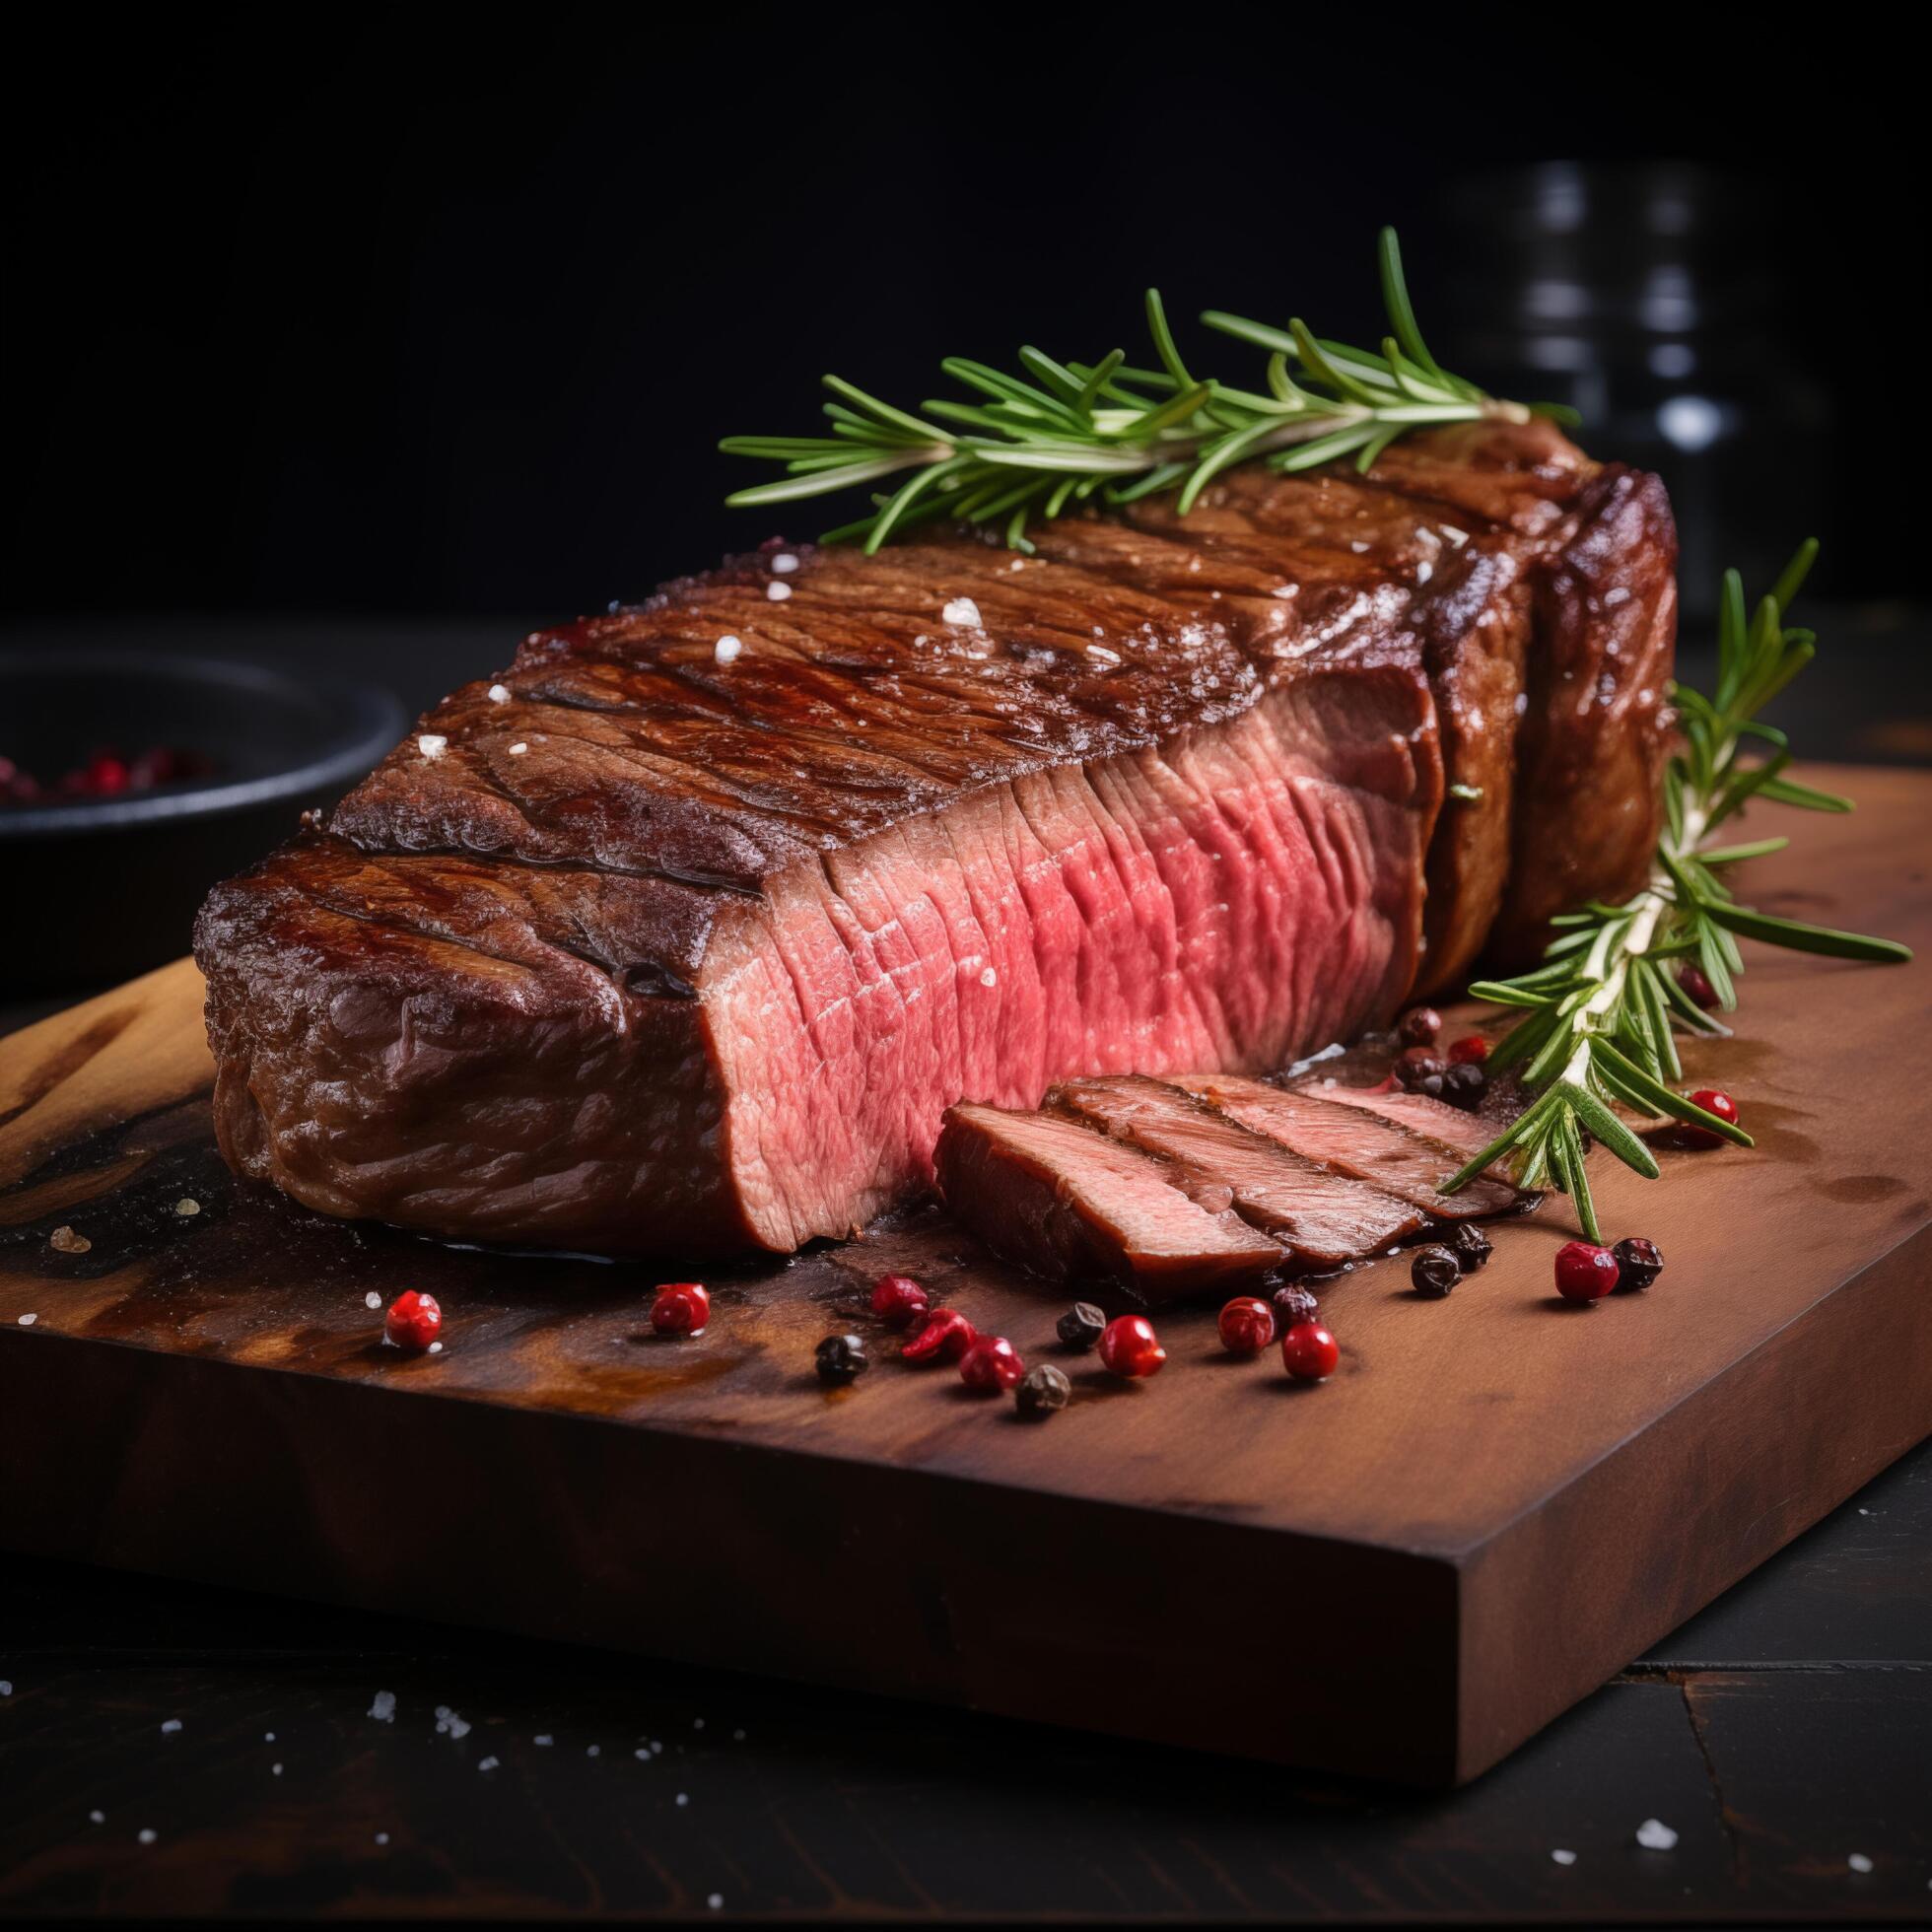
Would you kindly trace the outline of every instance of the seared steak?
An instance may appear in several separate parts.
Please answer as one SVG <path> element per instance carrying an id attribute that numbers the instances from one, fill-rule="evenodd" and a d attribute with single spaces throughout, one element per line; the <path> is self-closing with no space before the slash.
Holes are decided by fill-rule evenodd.
<path id="1" fill-rule="evenodd" d="M 1152 1300 L 1252 1288 L 1281 1267 L 1284 1250 L 1221 1205 L 1195 1201 L 1160 1163 L 1120 1141 L 1052 1113 L 1008 1112 L 967 1103 L 950 1110 L 937 1148 L 938 1171 L 948 1200 L 970 1212 L 972 1227 L 996 1252 L 1058 1279 L 1111 1278 Z"/>
<path id="2" fill-rule="evenodd" d="M 1071 1082 L 1052 1090 L 1047 1105 L 1159 1158 L 1174 1184 L 1204 1205 L 1229 1207 L 1251 1225 L 1274 1238 L 1301 1270 L 1324 1270 L 1377 1251 L 1418 1230 L 1425 1216 L 1387 1192 L 1336 1175 L 1194 1096 L 1185 1083 L 1130 1076 Z"/>
<path id="3" fill-rule="evenodd" d="M 1633 886 L 1653 836 L 1672 617 L 1670 516 L 1655 480 L 1591 464 L 1548 426 L 1477 426 L 1409 439 L 1369 474 L 1230 472 L 1184 521 L 1166 502 L 1047 525 L 1031 558 L 953 534 L 882 553 L 767 549 L 630 608 L 528 638 L 509 671 L 453 693 L 330 818 L 212 895 L 196 930 L 218 1068 L 217 1125 L 230 1161 L 318 1208 L 486 1240 L 711 1255 L 843 1234 L 930 1177 L 941 1113 L 958 1098 L 1031 1107 L 1057 1078 L 1119 1071 L 1264 1070 L 1389 1016 L 1406 994 L 1459 973 L 1492 931 L 1520 943 L 1558 902 Z"/>
<path id="4" fill-rule="evenodd" d="M 1439 1219 L 1475 1218 L 1506 1211 L 1518 1205 L 1520 1195 L 1509 1185 L 1481 1178 L 1453 1196 L 1442 1194 L 1438 1183 L 1451 1177 L 1466 1161 L 1435 1139 L 1423 1138 L 1388 1118 L 1362 1109 L 1337 1105 L 1317 1095 L 1289 1091 L 1238 1075 L 1184 1076 L 1179 1082 L 1245 1128 L 1268 1137 L 1325 1170 L 1368 1183 Z"/>

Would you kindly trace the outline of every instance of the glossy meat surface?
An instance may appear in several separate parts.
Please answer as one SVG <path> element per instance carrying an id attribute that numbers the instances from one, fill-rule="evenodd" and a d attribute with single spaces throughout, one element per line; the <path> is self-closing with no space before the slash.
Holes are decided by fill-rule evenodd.
<path id="1" fill-rule="evenodd" d="M 1031 1106 L 1058 1077 L 1205 1067 L 1259 1071 L 1388 1016 L 1407 992 L 1461 969 L 1492 929 L 1520 938 L 1545 903 L 1631 884 L 1653 825 L 1669 649 L 1671 531 L 1655 480 L 1600 468 L 1542 425 L 1444 432 L 1395 445 L 1371 474 L 1233 472 L 1182 522 L 1164 501 L 1047 527 L 1033 559 L 946 536 L 863 556 L 775 545 L 629 609 L 530 637 L 508 671 L 454 692 L 327 821 L 212 895 L 196 932 L 218 1063 L 217 1121 L 230 1160 L 313 1206 L 467 1238 L 704 1255 L 841 1234 L 929 1178 L 941 1113 L 961 1097 Z"/>

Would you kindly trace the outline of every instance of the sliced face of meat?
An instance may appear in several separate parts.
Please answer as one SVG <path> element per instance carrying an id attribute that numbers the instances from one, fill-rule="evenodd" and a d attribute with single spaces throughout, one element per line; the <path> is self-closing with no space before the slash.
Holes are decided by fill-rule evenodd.
<path id="1" fill-rule="evenodd" d="M 1252 1287 L 1278 1270 L 1286 1259 L 1282 1247 L 1228 1210 L 1210 1211 L 1177 1187 L 1161 1164 L 1120 1140 L 1060 1116 L 963 1104 L 948 1111 L 935 1153 L 940 1185 L 953 1211 L 998 1254 L 1052 1279 L 1111 1278 L 1150 1301 Z"/>
<path id="2" fill-rule="evenodd" d="M 1370 1183 L 1439 1219 L 1467 1219 L 1509 1211 L 1521 1202 L 1519 1191 L 1503 1183 L 1480 1178 L 1451 1197 L 1439 1189 L 1467 1159 L 1434 1137 L 1425 1137 L 1382 1113 L 1341 1105 L 1316 1094 L 1290 1091 L 1237 1075 L 1180 1075 L 1175 1083 L 1202 1097 L 1243 1128 L 1270 1138 L 1325 1170 Z"/>
<path id="3" fill-rule="evenodd" d="M 1455 1157 L 1451 1172 L 1489 1145 L 1501 1130 L 1496 1122 L 1423 1095 L 1397 1089 L 1382 1090 L 1337 1087 L 1301 1088 L 1328 1103 L 1360 1110 L 1438 1143 Z M 1485 1170 L 1488 1176 L 1507 1185 L 1510 1178 L 1500 1161 Z"/>
<path id="4" fill-rule="evenodd" d="M 1070 1082 L 1054 1091 L 1049 1104 L 1169 1163 L 1177 1182 L 1199 1201 L 1224 1200 L 1246 1220 L 1286 1245 L 1301 1269 L 1321 1270 L 1376 1253 L 1419 1229 L 1425 1217 L 1414 1205 L 1382 1189 L 1337 1175 L 1205 1104 L 1177 1085 L 1139 1075 Z"/>

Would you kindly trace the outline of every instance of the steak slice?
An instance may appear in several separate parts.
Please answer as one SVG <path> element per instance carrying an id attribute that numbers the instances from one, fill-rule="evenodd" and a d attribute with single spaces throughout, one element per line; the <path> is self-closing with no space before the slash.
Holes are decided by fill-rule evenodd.
<path id="1" fill-rule="evenodd" d="M 1183 520 L 1166 502 L 1050 524 L 1025 558 L 960 533 L 863 555 L 774 546 L 626 609 L 533 635 L 502 675 L 458 689 L 321 824 L 211 895 L 195 931 L 217 1066 L 216 1126 L 230 1162 L 315 1208 L 469 1239 L 703 1257 L 843 1235 L 930 1179 L 942 1111 L 959 1098 L 1032 1107 L 1055 1079 L 1123 1071 L 1266 1070 L 1390 1017 L 1407 993 L 1456 969 L 1511 905 L 1627 889 L 1655 821 L 1671 538 L 1659 491 L 1588 460 L 1547 426 L 1482 425 L 1406 439 L 1368 473 L 1230 471 Z M 1587 821 L 1563 789 L 1579 762 L 1593 772 Z"/>
<path id="2" fill-rule="evenodd" d="M 1411 1204 L 1379 1188 L 1342 1177 L 1194 1097 L 1192 1075 L 1172 1084 L 1142 1076 L 1070 1082 L 1052 1090 L 1048 1104 L 1165 1161 L 1176 1183 L 1204 1205 L 1225 1200 L 1242 1218 L 1285 1246 L 1300 1270 L 1327 1270 L 1379 1251 L 1421 1228 L 1425 1216 Z"/>
<path id="3" fill-rule="evenodd" d="M 1521 1193 L 1506 1184 L 1481 1177 L 1453 1196 L 1441 1193 L 1439 1183 L 1452 1177 L 1469 1156 L 1456 1154 L 1437 1138 L 1424 1138 L 1389 1116 L 1363 1108 L 1335 1105 L 1325 1097 L 1288 1090 L 1239 1075 L 1182 1075 L 1176 1083 L 1201 1096 L 1246 1129 L 1271 1138 L 1323 1170 L 1367 1182 L 1437 1219 L 1468 1219 L 1509 1211 L 1522 1203 Z"/>
<path id="4" fill-rule="evenodd" d="M 949 1110 L 938 1141 L 935 1166 L 947 1201 L 997 1254 L 1054 1279 L 1109 1278 L 1150 1301 L 1256 1286 L 1281 1266 L 1283 1249 L 1228 1210 L 1204 1208 L 1175 1185 L 1161 1162 L 1064 1117 L 963 1104 Z"/>
<path id="5" fill-rule="evenodd" d="M 1360 1111 L 1438 1146 L 1450 1162 L 1442 1178 L 1448 1178 L 1493 1141 L 1502 1130 L 1502 1123 L 1447 1104 L 1432 1097 L 1396 1088 L 1350 1088 L 1339 1086 L 1301 1090 L 1314 1093 L 1324 1102 Z M 1515 1192 L 1500 1161 L 1484 1170 L 1487 1177 Z"/>

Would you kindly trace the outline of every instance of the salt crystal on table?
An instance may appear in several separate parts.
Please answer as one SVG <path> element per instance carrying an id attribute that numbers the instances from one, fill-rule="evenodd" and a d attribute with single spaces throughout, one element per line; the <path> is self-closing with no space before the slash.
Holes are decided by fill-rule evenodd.
<path id="1" fill-rule="evenodd" d="M 742 640 L 733 635 L 726 635 L 719 638 L 714 648 L 715 660 L 722 665 L 734 661 L 741 654 L 743 650 Z"/>
<path id="2" fill-rule="evenodd" d="M 767 597 L 773 601 L 784 601 L 792 595 L 792 587 L 787 584 L 774 579 L 767 586 Z"/>
<path id="3" fill-rule="evenodd" d="M 157 1841 L 157 1833 L 152 1828 L 144 1828 L 137 1834 L 138 1842 L 144 1845 L 151 1845 Z"/>
<path id="4" fill-rule="evenodd" d="M 374 1842 L 380 1846 L 386 1846 L 390 1841 L 390 1834 L 385 1831 L 380 1831 L 374 1834 Z"/>
<path id="5" fill-rule="evenodd" d="M 1575 1864 L 1577 1860 L 1577 1855 L 1573 1850 L 1565 1849 L 1552 1849 L 1551 1857 L 1553 1862 L 1566 1867 Z"/>
<path id="6" fill-rule="evenodd" d="M 781 552 L 772 557 L 771 564 L 773 570 L 782 574 L 789 574 L 796 571 L 799 567 L 799 559 L 794 554 Z"/>
<path id="7" fill-rule="evenodd" d="M 18 1325 L 24 1327 L 32 1327 L 37 1322 L 37 1313 L 30 1312 L 22 1315 L 18 1318 Z"/>
<path id="8" fill-rule="evenodd" d="M 13 1695 L 14 1687 L 11 1681 L 5 1680 L 0 1680 L 0 1697 Z"/>
<path id="9" fill-rule="evenodd" d="M 105 1823 L 105 1814 L 98 1809 L 89 1813 L 90 1822 L 96 1825 L 100 1825 Z"/>
<path id="10" fill-rule="evenodd" d="M 510 755 L 523 755 L 528 752 L 528 743 L 519 741 L 513 744 L 508 748 Z"/>
<path id="11" fill-rule="evenodd" d="M 682 1807 L 688 1806 L 689 1798 L 687 1793 L 680 1792 L 676 1794 L 675 1802 L 677 1806 Z"/>
<path id="12" fill-rule="evenodd" d="M 368 1716 L 379 1721 L 388 1722 L 393 1720 L 397 1702 L 395 1694 L 387 1690 L 380 1690 L 375 1694 Z"/>
<path id="13" fill-rule="evenodd" d="M 637 1748 L 633 1755 L 638 1760 L 649 1761 L 652 1756 L 649 1746 Z"/>
<path id="14" fill-rule="evenodd" d="M 271 1774 L 278 1777 L 282 1775 L 284 1767 L 282 1763 L 278 1761 L 271 1764 Z"/>
<path id="15" fill-rule="evenodd" d="M 430 1344 L 426 1352 L 430 1354 L 436 1354 L 442 1352 L 444 1345 L 439 1341 Z"/>
<path id="16" fill-rule="evenodd" d="M 507 686 L 499 682 L 491 684 L 487 694 L 490 702 L 500 704 L 510 702 L 512 694 Z"/>
<path id="17" fill-rule="evenodd" d="M 600 1756 L 600 1746 L 593 1744 L 586 1748 L 586 1757 L 592 1758 L 596 1758 Z"/>
<path id="18" fill-rule="evenodd" d="M 271 1731 L 263 1733 L 263 1742 L 272 1743 L 276 1741 L 276 1734 Z"/>
<path id="19" fill-rule="evenodd" d="M 981 613 L 975 600 L 969 597 L 959 597 L 948 601 L 942 608 L 942 621 L 951 626 L 977 629 L 982 627 Z"/>
<path id="20" fill-rule="evenodd" d="M 175 1719 L 171 1719 L 163 1722 L 160 1727 L 162 1735 L 170 1735 L 180 1732 L 183 1728 L 181 1720 Z"/>
<path id="21" fill-rule="evenodd" d="M 1656 1819 L 1650 1819 L 1640 1825 L 1635 1833 L 1637 1843 L 1644 1848 L 1665 1851 L 1674 1848 L 1679 1841 L 1679 1832 Z"/>
<path id="22" fill-rule="evenodd" d="M 708 1896 L 707 1902 L 708 1907 L 713 1910 L 718 1910 L 722 1908 L 724 1902 L 723 1896 L 717 1892 Z"/>
<path id="23" fill-rule="evenodd" d="M 538 1747 L 548 1748 L 554 1744 L 554 1737 L 548 1734 L 533 1737 L 533 1744 Z"/>
<path id="24" fill-rule="evenodd" d="M 365 1294 L 365 1305 L 372 1310 L 380 1309 L 382 1305 L 380 1293 L 372 1290 Z"/>
<path id="25" fill-rule="evenodd" d="M 1854 1852 L 1848 1856 L 1847 1862 L 1850 1869 L 1855 1873 L 1868 1874 L 1874 1870 L 1874 1861 L 1866 1854 Z"/>
<path id="26" fill-rule="evenodd" d="M 494 1756 L 484 1758 L 479 1763 L 478 1770 L 486 1772 L 498 1767 L 500 1760 Z"/>
<path id="27" fill-rule="evenodd" d="M 424 759 L 433 760 L 441 756 L 448 747 L 448 739 L 445 734 L 423 733 L 418 736 L 419 751 Z"/>

